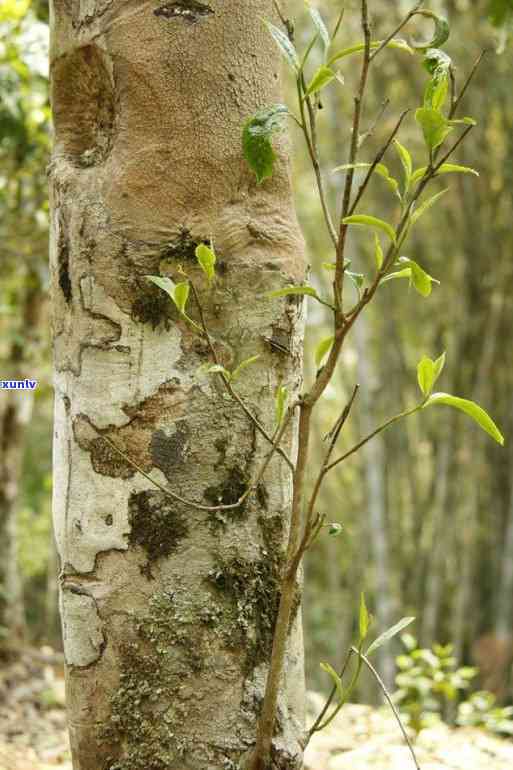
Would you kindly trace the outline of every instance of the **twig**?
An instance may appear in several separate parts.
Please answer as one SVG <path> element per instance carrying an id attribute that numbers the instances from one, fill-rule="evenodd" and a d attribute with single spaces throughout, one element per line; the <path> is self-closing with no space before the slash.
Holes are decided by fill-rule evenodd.
<path id="1" fill-rule="evenodd" d="M 489 50 L 484 49 L 480 54 L 473 66 L 459 94 L 452 104 L 450 112 L 449 118 L 453 118 L 456 113 L 461 102 L 479 67 L 483 59 L 487 54 Z"/>
<path id="2" fill-rule="evenodd" d="M 387 109 L 390 103 L 390 98 L 385 98 L 381 105 L 379 110 L 374 120 L 367 130 L 359 136 L 359 147 L 361 148 L 363 144 L 366 140 L 372 136 L 377 126 Z"/>
<path id="3" fill-rule="evenodd" d="M 331 38 L 332 42 L 335 39 L 338 33 L 344 17 L 345 13 L 345 7 L 344 5 L 341 9 L 341 10 L 334 28 Z"/>
<path id="4" fill-rule="evenodd" d="M 369 58 L 372 62 L 376 57 L 388 44 L 403 28 L 417 13 L 423 4 L 423 1 L 417 3 L 414 7 L 393 31 L 393 32 L 388 35 L 374 51 Z"/>
<path id="5" fill-rule="evenodd" d="M 387 689 L 378 672 L 366 656 L 354 647 L 351 647 L 352 652 L 360 657 L 376 679 L 395 717 L 405 741 L 411 754 L 416 770 L 421 770 L 420 766 L 418 761 L 412 744 L 404 727 L 400 716 Z"/>
<path id="6" fill-rule="evenodd" d="M 379 164 L 395 138 L 405 118 L 410 111 L 409 109 L 403 112 L 386 142 L 376 156 L 360 186 L 357 194 L 348 212 L 348 216 L 352 215 L 355 211 L 368 185 L 376 166 Z"/>
<path id="7" fill-rule="evenodd" d="M 355 453 L 371 440 L 392 425 L 401 419 L 412 415 L 418 411 L 422 406 L 416 406 L 415 408 L 403 412 L 391 418 L 372 432 L 341 456 L 328 465 L 325 469 L 326 473 L 347 459 Z"/>
<path id="8" fill-rule="evenodd" d="M 304 749 L 308 745 L 314 733 L 318 731 L 318 726 L 322 723 L 327 712 L 337 692 L 337 687 L 333 685 L 332 689 L 321 711 L 313 724 L 308 731 L 304 744 Z M 352 649 L 349 649 L 339 675 L 340 679 L 344 677 L 352 655 Z"/>
<path id="9" fill-rule="evenodd" d="M 358 92 L 354 99 L 354 107 L 351 145 L 349 154 L 348 165 L 352 167 L 356 162 L 359 146 L 359 134 L 362 110 L 362 105 L 369 71 L 371 47 L 371 34 L 368 16 L 368 9 L 367 0 L 362 0 L 361 7 L 361 20 L 365 43 L 364 55 Z M 342 313 L 342 300 L 344 280 L 344 256 L 347 227 L 343 222 L 348 213 L 351 197 L 354 175 L 354 168 L 349 168 L 345 182 L 338 240 L 336 252 L 336 267 L 333 285 L 334 303 L 340 317 Z"/>

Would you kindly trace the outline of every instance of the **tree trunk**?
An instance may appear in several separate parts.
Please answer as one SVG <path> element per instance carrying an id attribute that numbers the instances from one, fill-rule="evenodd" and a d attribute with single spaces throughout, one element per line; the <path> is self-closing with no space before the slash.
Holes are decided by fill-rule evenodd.
<path id="1" fill-rule="evenodd" d="M 274 393 L 279 382 L 289 387 L 292 398 L 301 385 L 302 302 L 265 301 L 263 293 L 303 279 L 303 247 L 292 207 L 286 142 L 280 139 L 275 177 L 258 187 L 242 158 L 241 133 L 245 119 L 280 98 L 279 55 L 261 20 L 275 17 L 272 0 L 143 2 L 53 0 L 51 70 L 55 139 L 51 175 L 53 308 L 56 371 L 54 521 L 61 566 L 61 611 L 67 674 L 67 692 L 74 770 L 217 770 L 234 767 L 253 743 L 271 647 L 291 493 L 290 468 L 276 455 L 255 494 L 236 510 L 208 512 L 164 496 L 132 463 L 174 493 L 207 506 L 236 503 L 270 449 L 268 439 L 215 378 L 197 374 L 201 365 L 212 360 L 207 345 L 176 313 L 167 297 L 144 278 L 157 273 L 183 281 L 182 268 L 196 285 L 219 360 L 230 369 L 251 355 L 260 354 L 259 362 L 245 370 L 234 386 L 269 434 L 274 432 Z M 292 626 L 273 757 L 277 768 L 299 767 L 304 685 L 300 620 L 297 610 Z M 196 245 L 213 238 L 218 258 L 218 282 L 208 291 L 194 256 Z M 288 432 L 283 450 L 294 452 L 294 430 Z M 199 321 L 193 300 L 187 311 Z"/>

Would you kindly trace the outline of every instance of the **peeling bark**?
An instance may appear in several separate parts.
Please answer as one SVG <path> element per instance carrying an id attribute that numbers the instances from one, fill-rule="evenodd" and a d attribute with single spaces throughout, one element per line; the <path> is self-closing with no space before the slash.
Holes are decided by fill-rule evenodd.
<path id="1" fill-rule="evenodd" d="M 55 450 L 54 523 L 61 564 L 61 598 L 74 770 L 222 770 L 234 768 L 253 743 L 264 688 L 291 497 L 291 478 L 286 464 L 277 457 L 271 462 L 257 493 L 236 511 L 211 513 L 170 501 L 114 449 L 113 445 L 162 485 L 205 506 L 236 501 L 269 450 L 268 444 L 215 380 L 198 377 L 198 368 L 209 359 L 208 349 L 177 316 L 167 298 L 144 279 L 150 273 L 178 278 L 182 267 L 196 283 L 220 361 L 230 368 L 258 352 L 262 358 L 241 376 L 236 387 L 263 424 L 273 432 L 275 388 L 282 382 L 295 394 L 301 386 L 302 303 L 255 300 L 265 292 L 303 279 L 303 246 L 292 207 L 286 138 L 281 141 L 275 178 L 258 187 L 242 159 L 241 126 L 259 107 L 279 100 L 279 57 L 260 19 L 274 17 L 272 0 L 157 3 L 113 0 L 53 1 L 51 75 L 56 132 L 51 172 L 52 252 L 55 364 Z M 298 612 L 292 626 L 275 752 L 280 768 L 300 767 L 303 687 L 301 631 Z M 194 258 L 195 247 L 213 237 L 219 258 L 218 283 L 209 291 Z M 267 341 L 286 335 L 286 356 Z M 284 448 L 294 452 L 294 432 L 291 428 Z"/>

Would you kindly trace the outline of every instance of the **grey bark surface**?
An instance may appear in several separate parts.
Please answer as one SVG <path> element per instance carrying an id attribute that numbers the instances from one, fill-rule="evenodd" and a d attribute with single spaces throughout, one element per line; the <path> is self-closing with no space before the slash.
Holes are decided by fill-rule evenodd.
<path id="1" fill-rule="evenodd" d="M 286 139 L 280 139 L 275 177 L 258 187 L 241 157 L 242 124 L 259 108 L 280 100 L 280 58 L 261 20 L 274 17 L 272 0 L 153 2 L 111 0 L 53 1 L 51 16 L 51 72 L 55 141 L 51 170 L 53 332 L 55 353 L 55 446 L 54 521 L 61 566 L 60 599 L 67 670 L 67 695 L 74 770 L 230 770 L 253 744 L 271 647 L 291 495 L 290 473 L 285 462 L 275 455 L 257 491 L 238 511 L 210 513 L 169 500 L 112 448 L 112 443 L 158 481 L 180 495 L 209 506 L 237 502 L 270 446 L 215 379 L 198 376 L 199 367 L 210 360 L 207 347 L 176 315 L 168 298 L 144 278 L 159 273 L 179 281 L 182 267 L 198 287 L 218 356 L 229 369 L 254 353 L 262 357 L 235 385 L 267 430 L 273 433 L 274 391 L 280 382 L 296 394 L 301 384 L 302 303 L 258 299 L 265 292 L 302 279 L 304 249 L 292 206 Z M 274 766 L 289 769 L 300 765 L 304 686 L 300 619 L 297 610 L 292 626 L 275 743 Z M 208 291 L 194 259 L 195 245 L 213 238 L 219 261 L 219 281 Z M 286 339 L 290 354 L 267 343 L 274 338 Z M 295 451 L 293 426 L 283 447 L 291 454 Z"/>

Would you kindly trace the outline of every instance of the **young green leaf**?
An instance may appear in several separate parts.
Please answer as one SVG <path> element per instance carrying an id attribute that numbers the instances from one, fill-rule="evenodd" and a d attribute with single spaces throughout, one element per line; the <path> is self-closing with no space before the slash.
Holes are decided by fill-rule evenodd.
<path id="1" fill-rule="evenodd" d="M 345 274 L 349 279 L 356 289 L 359 294 L 364 282 L 364 275 L 360 273 L 357 273 L 346 270 Z"/>
<path id="2" fill-rule="evenodd" d="M 428 396 L 431 395 L 433 388 L 441 373 L 444 367 L 446 358 L 446 354 L 444 352 L 439 358 L 434 361 L 424 355 L 417 367 L 417 376 L 420 389 L 424 396 Z"/>
<path id="3" fill-rule="evenodd" d="M 331 523 L 327 526 L 329 526 L 328 534 L 333 537 L 338 537 L 343 531 L 343 527 L 341 524 L 337 523 Z"/>
<path id="4" fill-rule="evenodd" d="M 348 164 L 344 164 L 336 167 L 332 170 L 332 174 L 333 173 L 355 169 L 366 169 L 370 168 L 371 164 L 366 162 L 359 162 L 361 163 Z"/>
<path id="5" fill-rule="evenodd" d="M 397 180 L 391 175 L 386 165 L 379 162 L 375 167 L 375 172 L 385 180 L 393 192 L 401 198 L 399 191 L 399 184 Z"/>
<path id="6" fill-rule="evenodd" d="M 296 50 L 286 34 L 270 22 L 266 21 L 266 24 L 272 36 L 289 65 L 295 72 L 299 72 L 300 66 L 300 62 Z"/>
<path id="7" fill-rule="evenodd" d="M 437 193 L 426 200 L 412 213 L 411 218 L 411 222 L 413 226 L 431 207 L 435 205 L 440 198 L 449 190 L 446 187 L 445 189 Z"/>
<path id="8" fill-rule="evenodd" d="M 166 277 L 147 275 L 146 279 L 151 282 L 164 291 L 174 300 L 174 295 L 176 284 L 170 279 Z"/>
<path id="9" fill-rule="evenodd" d="M 203 244 L 199 244 L 195 251 L 195 255 L 199 264 L 206 276 L 210 285 L 215 276 L 216 255 L 213 248 Z"/>
<path id="10" fill-rule="evenodd" d="M 422 130 L 425 142 L 428 148 L 431 152 L 440 146 L 451 132 L 453 130 L 447 119 L 442 113 L 435 109 L 423 107 L 418 109 L 415 114 L 415 118 Z"/>
<path id="11" fill-rule="evenodd" d="M 396 139 L 394 141 L 394 145 L 397 152 L 401 161 L 403 167 L 405 179 L 405 193 L 407 193 L 409 189 L 410 185 L 413 168 L 413 164 L 411 155 L 409 151 Z"/>
<path id="12" fill-rule="evenodd" d="M 412 274 L 411 268 L 408 267 L 401 270 L 389 273 L 382 278 L 380 282 L 380 285 L 392 280 L 404 278 L 408 278 L 411 282 Z"/>
<path id="13" fill-rule="evenodd" d="M 359 43 L 346 48 L 336 53 L 329 59 L 328 64 L 330 66 L 341 59 L 353 54 L 365 52 L 365 43 Z M 413 55 L 414 51 L 405 40 L 398 38 L 394 38 L 387 42 L 387 47 L 403 51 Z M 377 49 L 382 45 L 383 41 L 372 41 L 370 45 L 371 51 Z"/>
<path id="14" fill-rule="evenodd" d="M 307 7 L 311 18 L 324 45 L 325 50 L 326 52 L 330 45 L 330 35 L 321 15 L 317 9 L 311 6 L 310 2 L 306 2 Z"/>
<path id="15" fill-rule="evenodd" d="M 504 445 L 504 438 L 499 429 L 484 409 L 472 401 L 453 396 L 445 393 L 435 393 L 430 396 L 424 407 L 440 404 L 450 406 L 459 409 L 469 416 L 485 431 L 496 441 L 501 445 Z"/>
<path id="16" fill-rule="evenodd" d="M 173 299 L 179 312 L 183 314 L 187 303 L 190 291 L 190 286 L 188 282 L 181 282 L 176 285 L 174 293 Z"/>
<path id="17" fill-rule="evenodd" d="M 426 51 L 429 49 L 438 49 L 447 41 L 450 35 L 450 28 L 447 19 L 427 9 L 420 9 L 415 12 L 415 15 L 421 15 L 433 20 L 435 26 L 433 38 L 431 40 L 423 42 L 414 40 L 410 42 L 411 47 L 420 51 Z"/>
<path id="18" fill-rule="evenodd" d="M 255 355 L 241 362 L 231 374 L 231 379 L 234 380 L 238 378 L 242 371 L 260 359 L 261 355 Z"/>
<path id="19" fill-rule="evenodd" d="M 331 678 L 335 686 L 339 699 L 340 703 L 343 703 L 345 699 L 345 694 L 343 685 L 341 679 L 331 665 L 326 663 L 321 662 L 320 665 L 321 669 L 328 674 Z"/>
<path id="20" fill-rule="evenodd" d="M 262 183 L 265 179 L 272 176 L 276 156 L 271 143 L 271 136 L 283 129 L 283 121 L 288 112 L 288 108 L 281 104 L 275 104 L 261 110 L 248 120 L 244 126 L 242 139 L 244 156 L 250 167 L 256 175 L 258 184 Z"/>
<path id="21" fill-rule="evenodd" d="M 419 294 L 425 297 L 431 296 L 432 288 L 433 283 L 439 284 L 440 282 L 431 276 L 416 262 L 405 257 L 401 257 L 398 261 L 398 264 L 402 264 L 406 268 L 411 268 L 411 283 Z"/>
<path id="22" fill-rule="evenodd" d="M 232 375 L 226 368 L 219 364 L 204 364 L 199 368 L 198 373 L 203 373 L 204 372 L 210 374 L 220 374 L 228 381 L 232 380 Z"/>
<path id="23" fill-rule="evenodd" d="M 360 599 L 359 624 L 359 630 L 360 644 L 364 641 L 368 634 L 370 623 L 370 617 L 366 605 L 364 593 L 362 591 Z"/>
<path id="24" fill-rule="evenodd" d="M 471 174 L 479 177 L 479 172 L 473 168 L 451 163 L 443 163 L 435 174 L 435 176 L 452 173 Z M 423 178 L 429 168 L 425 166 L 416 170 L 412 176 L 412 183 L 419 181 Z"/>
<path id="25" fill-rule="evenodd" d="M 316 291 L 313 287 L 307 286 L 290 286 L 282 289 L 268 292 L 264 295 L 269 298 L 278 298 L 287 296 L 292 295 L 307 295 L 319 299 L 318 295 Z"/>
<path id="26" fill-rule="evenodd" d="M 367 215 L 353 215 L 343 219 L 343 223 L 347 225 L 356 225 L 378 229 L 385 233 L 389 237 L 392 242 L 396 243 L 396 236 L 394 228 L 388 223 L 376 217 Z"/>
<path id="27" fill-rule="evenodd" d="M 374 235 L 375 249 L 374 253 L 376 265 L 378 270 L 382 267 L 384 260 L 384 255 L 379 236 L 375 233 Z"/>
<path id="28" fill-rule="evenodd" d="M 325 65 L 321 65 L 316 71 L 306 89 L 305 96 L 309 96 L 320 92 L 335 79 L 336 73 L 330 68 Z"/>
<path id="29" fill-rule="evenodd" d="M 366 652 L 366 656 L 368 656 L 373 652 L 380 648 L 414 621 L 415 617 L 405 617 L 378 637 L 369 647 Z"/>
<path id="30" fill-rule="evenodd" d="M 288 400 L 289 395 L 287 387 L 283 386 L 279 386 L 277 389 L 275 399 L 275 407 L 276 421 L 277 427 L 280 427 L 283 421 L 285 414 L 286 405 Z"/>
<path id="31" fill-rule="evenodd" d="M 316 349 L 315 354 L 315 361 L 317 368 L 319 368 L 323 360 L 330 350 L 333 344 L 334 340 L 334 336 L 330 336 L 320 342 Z"/>

